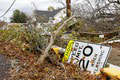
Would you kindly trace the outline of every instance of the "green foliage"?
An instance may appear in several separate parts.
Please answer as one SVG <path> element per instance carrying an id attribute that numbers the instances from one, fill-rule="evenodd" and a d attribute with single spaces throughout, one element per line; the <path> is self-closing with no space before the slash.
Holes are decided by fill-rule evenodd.
<path id="1" fill-rule="evenodd" d="M 55 10 L 53 6 L 49 6 L 48 9 L 48 11 L 52 11 Z"/>
<path id="2" fill-rule="evenodd" d="M 95 32 L 95 29 L 92 27 L 91 27 L 87 29 L 89 30 L 87 31 L 91 32 Z"/>
<path id="3" fill-rule="evenodd" d="M 97 43 L 103 42 L 102 41 L 102 39 L 96 36 L 94 36 L 91 41 Z"/>
<path id="4" fill-rule="evenodd" d="M 0 41 L 6 41 L 6 42 L 11 40 L 16 37 L 19 36 L 21 30 L 19 29 L 20 30 L 16 29 L 20 26 L 17 25 L 15 26 L 13 27 L 15 28 L 13 28 L 9 26 L 9 29 L 7 30 L 0 30 L 0 35 L 1 33 L 0 37 Z"/>
<path id="5" fill-rule="evenodd" d="M 85 25 L 84 20 L 76 20 L 78 21 L 74 24 L 73 25 L 73 21 L 69 21 L 66 26 L 62 29 L 57 37 L 57 39 L 55 41 L 55 45 L 61 46 L 62 47 L 66 47 L 67 44 L 69 40 L 78 40 L 82 41 L 91 42 L 99 43 L 103 41 L 104 40 L 95 35 L 85 35 L 87 34 L 83 35 L 85 34 L 81 34 L 78 32 L 85 30 L 89 32 L 95 32 L 95 28 L 94 27 L 90 27 L 86 29 L 84 27 L 84 23 Z M 69 38 L 67 39 L 62 39 L 64 38 L 61 39 L 62 36 L 66 34 L 63 34 L 66 32 L 71 32 L 67 34 L 69 35 Z M 56 28 L 55 26 L 54 29 L 55 31 L 60 25 L 60 23 L 56 24 Z M 68 26 L 71 25 L 72 22 L 72 26 Z"/>
<path id="6" fill-rule="evenodd" d="M 60 25 L 60 23 L 56 23 L 55 25 L 56 26 L 52 28 L 53 31 L 57 30 Z"/>
<path id="7" fill-rule="evenodd" d="M 69 21 L 59 33 L 57 36 L 57 39 L 55 41 L 55 45 L 63 47 L 67 47 L 66 46 L 69 40 L 80 40 L 80 36 L 79 38 L 80 35 L 78 30 L 82 30 L 81 29 L 84 23 L 85 22 L 81 20 L 77 20 L 77 22 L 75 22 L 72 20 L 70 21 Z M 66 32 L 70 32 L 71 30 L 71 33 L 68 33 L 68 37 L 70 37 L 68 39 L 60 38 L 65 35 Z M 60 23 L 57 23 L 55 27 L 54 26 L 53 31 L 55 31 L 60 25 Z M 64 21 L 64 20 L 63 19 L 63 21 Z"/>
<path id="8" fill-rule="evenodd" d="M 8 30 L 0 30 L 0 41 L 5 42 L 10 42 L 17 45 L 18 47 L 24 51 L 27 51 L 34 52 L 32 51 L 39 52 L 46 47 L 48 41 L 44 38 L 46 38 L 46 36 L 41 36 L 40 30 L 36 29 L 32 29 L 32 31 L 30 31 L 27 27 L 27 29 L 23 27 L 16 25 L 12 26 L 10 26 L 9 25 Z"/>
<path id="9" fill-rule="evenodd" d="M 120 30 L 120 26 L 119 26 L 114 29 L 116 30 Z"/>
<path id="10" fill-rule="evenodd" d="M 26 14 L 22 12 L 18 11 L 20 10 L 16 10 L 13 12 L 13 16 L 11 18 L 11 22 L 18 23 L 26 23 L 28 18 Z"/>

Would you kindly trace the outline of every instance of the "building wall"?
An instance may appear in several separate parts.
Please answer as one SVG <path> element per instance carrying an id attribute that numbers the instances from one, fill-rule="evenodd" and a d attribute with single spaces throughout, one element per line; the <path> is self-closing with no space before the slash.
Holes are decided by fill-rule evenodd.
<path id="1" fill-rule="evenodd" d="M 58 23 L 62 21 L 62 19 L 66 17 L 66 8 L 64 9 L 62 9 L 59 13 L 54 16 L 53 23 L 54 24 Z"/>

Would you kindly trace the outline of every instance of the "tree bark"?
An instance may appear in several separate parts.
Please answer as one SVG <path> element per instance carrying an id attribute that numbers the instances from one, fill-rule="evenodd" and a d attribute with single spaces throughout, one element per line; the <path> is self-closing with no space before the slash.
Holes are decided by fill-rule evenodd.
<path id="1" fill-rule="evenodd" d="M 66 23 L 72 19 L 73 19 L 73 16 L 71 16 L 71 17 L 64 21 L 64 23 L 52 34 L 51 35 L 50 41 L 47 47 L 46 48 L 44 52 L 43 50 L 43 53 L 39 58 L 37 62 L 39 64 L 41 64 L 44 60 L 45 58 L 49 56 L 49 53 L 48 53 L 52 46 L 54 42 L 54 40 L 55 40 L 57 35 L 60 31 L 66 24 Z"/>

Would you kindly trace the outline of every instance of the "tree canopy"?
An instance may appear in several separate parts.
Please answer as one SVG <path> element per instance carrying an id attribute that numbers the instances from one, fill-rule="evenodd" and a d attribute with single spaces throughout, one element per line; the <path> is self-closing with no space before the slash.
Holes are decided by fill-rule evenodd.
<path id="1" fill-rule="evenodd" d="M 26 23 L 28 18 L 28 17 L 25 13 L 20 11 L 21 10 L 14 10 L 13 12 L 13 16 L 11 18 L 11 22 L 18 23 Z"/>

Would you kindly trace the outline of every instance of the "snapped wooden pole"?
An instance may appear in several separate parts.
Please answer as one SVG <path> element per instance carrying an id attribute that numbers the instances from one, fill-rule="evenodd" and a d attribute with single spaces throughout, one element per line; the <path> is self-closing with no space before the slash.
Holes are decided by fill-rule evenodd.
<path id="1" fill-rule="evenodd" d="M 66 0 L 67 10 L 67 17 L 70 17 L 71 15 L 71 0 Z"/>

